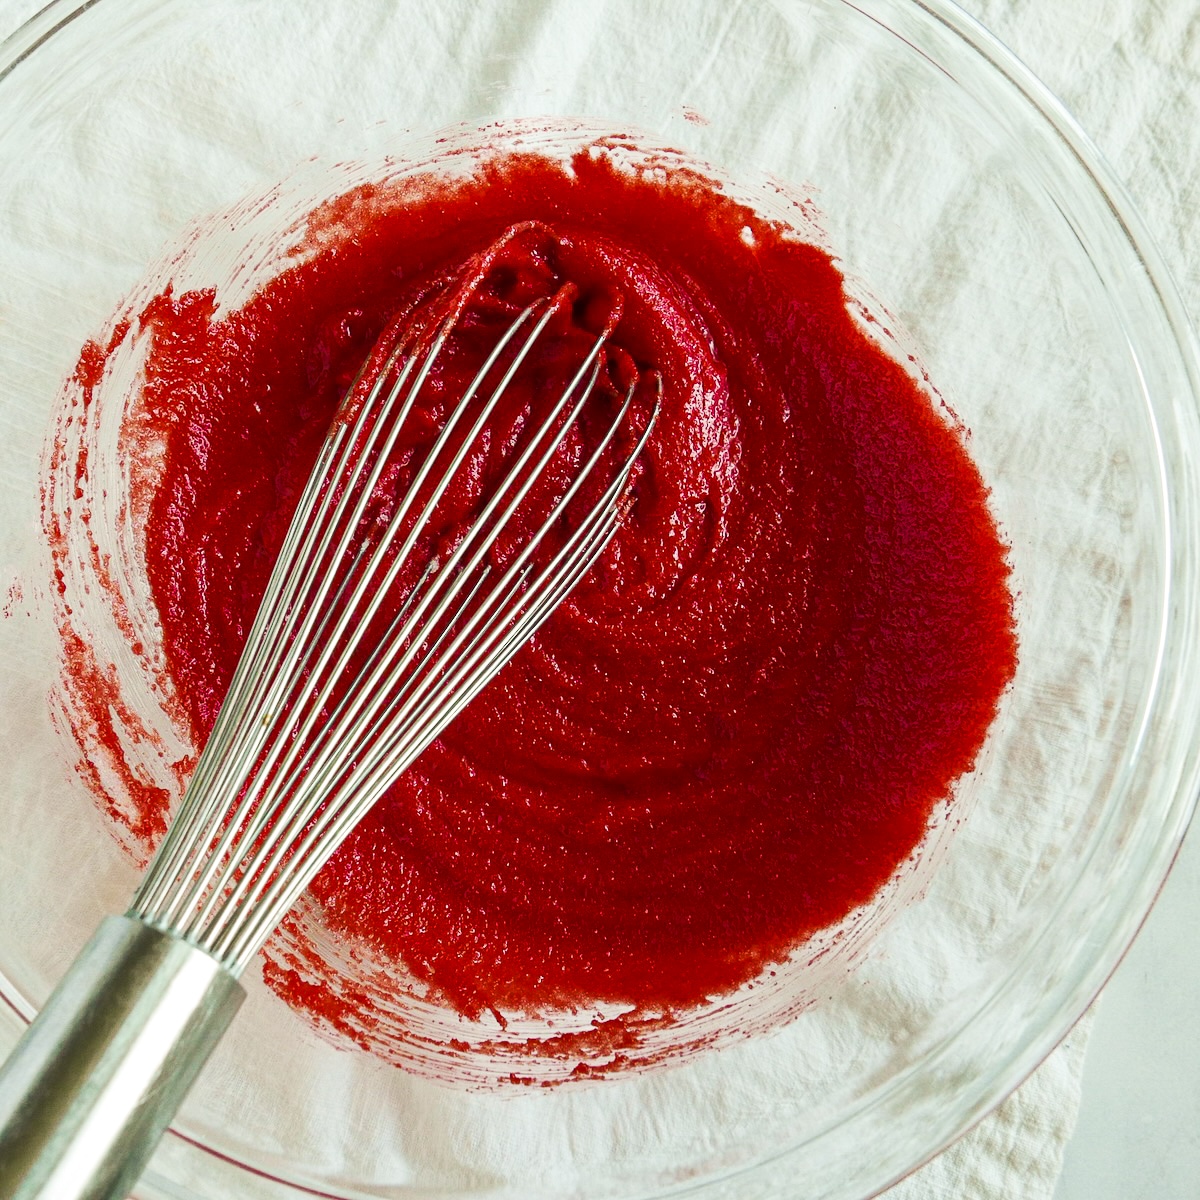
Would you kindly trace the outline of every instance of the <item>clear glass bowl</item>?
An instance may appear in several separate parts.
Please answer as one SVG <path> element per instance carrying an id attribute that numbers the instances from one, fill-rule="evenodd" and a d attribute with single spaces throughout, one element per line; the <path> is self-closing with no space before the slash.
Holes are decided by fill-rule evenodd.
<path id="1" fill-rule="evenodd" d="M 977 770 L 962 784 L 929 886 L 873 940 L 863 960 L 786 1028 L 653 1073 L 542 1093 L 470 1093 L 434 1084 L 322 1039 L 252 977 L 245 1010 L 158 1153 L 139 1193 L 149 1198 L 551 1196 L 866 1197 L 915 1168 L 1000 1101 L 1056 1044 L 1098 990 L 1147 912 L 1186 826 L 1197 787 L 1197 656 L 1197 366 L 1189 329 L 1156 255 L 1093 148 L 1045 90 L 989 36 L 947 4 L 884 0 L 723 0 L 508 3 L 460 7 L 378 0 L 335 5 L 284 0 L 98 0 L 52 4 L 0 47 L 0 560 L 8 593 L 0 628 L 0 761 L 5 773 L 0 851 L 0 1049 L 7 1048 L 102 915 L 125 908 L 136 874 L 95 811 L 46 699 L 61 669 L 40 527 L 44 445 L 55 400 L 84 343 L 190 224 L 292 175 L 301 162 L 373 161 L 441 130 L 519 117 L 584 118 L 673 146 L 737 179 L 777 179 L 780 205 L 811 194 L 855 292 L 866 295 L 963 421 L 1013 554 L 1021 664 Z"/>

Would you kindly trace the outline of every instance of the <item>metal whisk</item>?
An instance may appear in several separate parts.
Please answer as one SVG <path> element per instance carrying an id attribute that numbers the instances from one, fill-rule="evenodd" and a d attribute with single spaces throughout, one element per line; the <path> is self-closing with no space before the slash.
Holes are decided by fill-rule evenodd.
<path id="1" fill-rule="evenodd" d="M 655 422 L 659 403 L 635 404 L 636 380 L 620 394 L 600 384 L 613 318 L 595 338 L 562 391 L 502 459 L 490 485 L 468 498 L 469 519 L 438 523 L 476 473 L 491 420 L 549 326 L 574 300 L 567 288 L 522 310 L 508 325 L 423 449 L 411 430 L 420 401 L 462 320 L 466 292 L 441 324 L 407 334 L 376 355 L 341 407 L 302 495 L 227 696 L 178 812 L 125 915 L 104 921 L 0 1072 L 0 1194 L 13 1200 L 125 1197 L 192 1082 L 224 1032 L 244 995 L 237 978 L 321 866 L 376 800 L 521 647 L 595 562 L 617 528 L 632 471 Z M 553 487 L 551 476 L 570 448 L 575 455 L 564 485 Z M 399 471 L 406 479 L 395 502 L 384 485 Z M 599 432 L 580 440 L 582 422 Z"/>

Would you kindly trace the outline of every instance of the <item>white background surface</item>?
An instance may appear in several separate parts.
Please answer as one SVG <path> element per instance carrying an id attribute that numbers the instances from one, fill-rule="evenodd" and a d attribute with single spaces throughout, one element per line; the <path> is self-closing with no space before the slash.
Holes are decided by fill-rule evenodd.
<path id="1" fill-rule="evenodd" d="M 1195 1200 L 1200 1197 L 1200 837 L 1191 837 L 1145 929 L 1103 995 L 1088 1049 L 1078 1127 L 1069 1145 L 1055 1200 Z M 965 6 L 1023 58 L 1073 110 L 1124 179 L 1174 273 L 1192 313 L 1200 310 L 1200 9 L 1194 0 L 966 0 Z M 29 0 L 0 0 L 0 36 L 40 6 Z M 952 1197 L 948 1200 L 1023 1200 L 1018 1192 L 1005 1196 Z"/>
<path id="2" fill-rule="evenodd" d="M 1157 904 L 1139 938 L 1101 996 L 1085 1062 L 1082 1102 L 1075 1134 L 1069 1142 L 1055 1200 L 1193 1200 L 1200 1195 L 1200 838 L 1193 829 Z"/>

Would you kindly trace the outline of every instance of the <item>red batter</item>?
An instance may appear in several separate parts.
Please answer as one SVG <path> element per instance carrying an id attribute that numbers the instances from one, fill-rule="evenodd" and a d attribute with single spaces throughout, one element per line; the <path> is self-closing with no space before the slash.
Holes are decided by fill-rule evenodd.
<path id="1" fill-rule="evenodd" d="M 332 926 L 397 958 L 463 1013 L 537 1011 L 610 1001 L 657 1013 L 732 990 L 871 897 L 922 840 L 932 810 L 974 761 L 1017 660 L 1007 566 L 982 483 L 954 428 L 848 313 L 840 274 L 828 257 L 693 176 L 641 177 L 585 151 L 567 168 L 540 157 L 504 157 L 468 181 L 427 180 L 393 201 L 364 188 L 316 215 L 313 228 L 344 231 L 312 259 L 283 274 L 242 310 L 218 321 L 210 294 L 163 294 L 141 317 L 152 334 L 147 399 L 167 442 L 146 536 L 147 567 L 166 641 L 167 662 L 199 741 L 212 725 L 299 489 L 340 397 L 391 312 L 519 222 L 542 221 L 551 232 L 513 268 L 513 289 L 578 282 L 584 300 L 607 289 L 625 297 L 614 343 L 663 378 L 662 410 L 625 523 L 599 566 L 539 634 L 361 824 L 313 885 Z M 296 980 L 276 969 L 267 978 L 299 1003 Z"/>

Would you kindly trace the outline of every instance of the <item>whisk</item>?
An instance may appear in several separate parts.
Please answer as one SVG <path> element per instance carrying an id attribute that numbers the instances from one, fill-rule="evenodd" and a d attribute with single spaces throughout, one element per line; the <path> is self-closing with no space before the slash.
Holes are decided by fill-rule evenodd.
<path id="1" fill-rule="evenodd" d="M 621 521 L 632 473 L 658 415 L 658 397 L 642 402 L 637 375 L 615 389 L 605 355 L 618 310 L 593 337 L 568 381 L 509 448 L 481 489 L 479 463 L 489 450 L 489 425 L 520 373 L 576 299 L 570 285 L 525 307 L 509 320 L 432 437 L 414 436 L 430 406 L 421 402 L 462 330 L 477 277 L 432 319 L 384 337 L 340 408 L 303 492 L 229 690 L 176 816 L 125 915 L 105 919 L 0 1072 L 0 1194 L 13 1200 L 112 1200 L 127 1195 L 193 1080 L 228 1026 L 244 995 L 237 978 L 324 862 L 377 799 L 522 646 L 596 561 Z M 398 473 L 405 479 L 397 501 L 386 486 Z"/>

